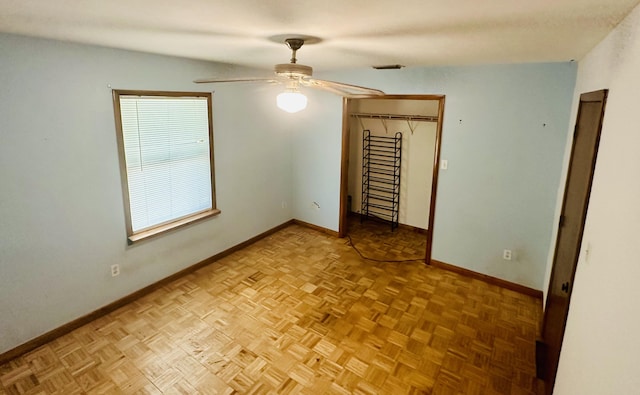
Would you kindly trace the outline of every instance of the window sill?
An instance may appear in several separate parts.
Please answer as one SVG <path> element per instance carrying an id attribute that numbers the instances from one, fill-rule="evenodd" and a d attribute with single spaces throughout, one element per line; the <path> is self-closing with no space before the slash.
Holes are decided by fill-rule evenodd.
<path id="1" fill-rule="evenodd" d="M 130 245 L 135 243 L 158 235 L 178 228 L 183 227 L 208 218 L 219 215 L 222 212 L 218 209 L 212 209 L 183 218 L 169 223 L 163 224 L 154 228 L 135 233 L 128 237 L 128 244 Z"/>

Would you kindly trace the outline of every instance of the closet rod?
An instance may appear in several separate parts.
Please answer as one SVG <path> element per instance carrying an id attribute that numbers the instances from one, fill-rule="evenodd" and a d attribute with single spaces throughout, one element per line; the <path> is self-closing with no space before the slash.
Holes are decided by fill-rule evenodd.
<path id="1" fill-rule="evenodd" d="M 350 116 L 358 118 L 369 118 L 373 119 L 394 120 L 421 121 L 432 122 L 438 122 L 438 116 L 412 115 L 390 114 L 368 113 L 351 113 Z"/>

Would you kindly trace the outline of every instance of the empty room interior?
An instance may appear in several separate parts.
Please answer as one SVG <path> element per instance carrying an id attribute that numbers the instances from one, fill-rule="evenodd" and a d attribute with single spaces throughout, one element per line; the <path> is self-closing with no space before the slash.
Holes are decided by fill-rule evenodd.
<path id="1" fill-rule="evenodd" d="M 197 0 L 170 2 L 0 0 L 0 394 L 633 394 L 640 388 L 636 356 L 640 354 L 640 264 L 640 138 L 638 93 L 640 89 L 640 6 L 638 0 L 564 0 L 521 3 L 504 0 L 435 2 Z"/>

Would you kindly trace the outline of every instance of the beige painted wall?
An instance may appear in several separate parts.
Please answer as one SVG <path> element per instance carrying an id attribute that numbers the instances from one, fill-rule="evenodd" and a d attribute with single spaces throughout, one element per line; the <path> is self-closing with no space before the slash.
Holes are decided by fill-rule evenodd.
<path id="1" fill-rule="evenodd" d="M 572 119 L 575 120 L 578 98 L 581 93 L 602 89 L 609 89 L 598 155 L 584 232 L 561 353 L 554 394 L 638 394 L 640 387 L 640 371 L 637 360 L 640 350 L 640 288 L 638 284 L 640 273 L 640 136 L 638 125 L 638 94 L 640 87 L 640 5 L 624 21 L 583 59 L 579 61 Z M 548 283 L 554 244 L 551 249 L 546 279 Z M 565 158 L 565 174 L 569 154 Z M 558 212 L 562 201 L 558 198 Z"/>

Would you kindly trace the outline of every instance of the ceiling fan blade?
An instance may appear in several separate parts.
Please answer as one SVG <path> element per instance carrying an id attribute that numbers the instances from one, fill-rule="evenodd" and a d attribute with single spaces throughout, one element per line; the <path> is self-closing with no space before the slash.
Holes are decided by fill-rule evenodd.
<path id="1" fill-rule="evenodd" d="M 276 79 L 270 78 L 203 78 L 201 79 L 197 79 L 192 82 L 197 83 L 217 83 L 238 82 L 267 82 L 274 83 L 281 82 Z"/>
<path id="2" fill-rule="evenodd" d="M 307 86 L 320 88 L 337 94 L 352 98 L 357 97 L 375 96 L 386 95 L 383 91 L 376 89 L 355 85 L 333 81 L 307 78 L 300 80 L 302 84 Z"/>

